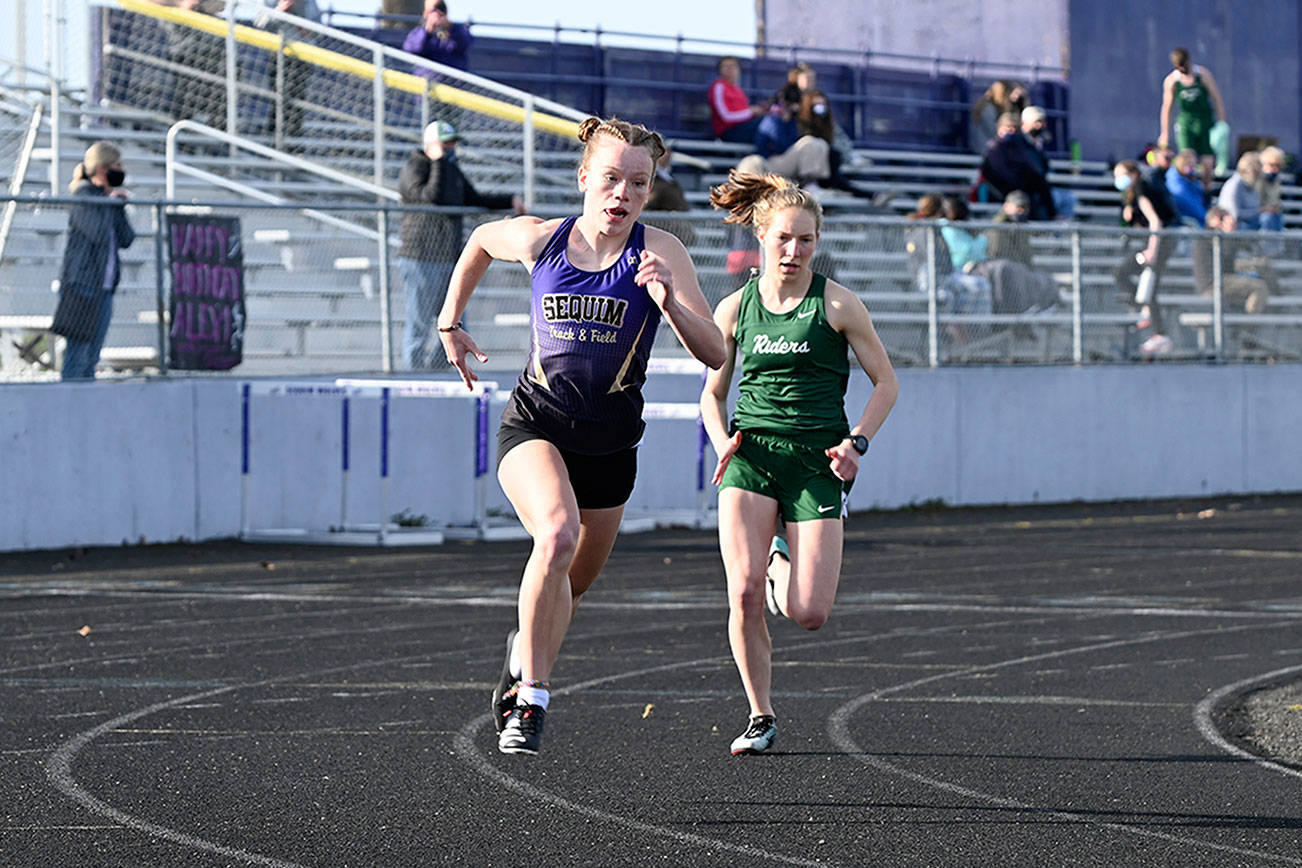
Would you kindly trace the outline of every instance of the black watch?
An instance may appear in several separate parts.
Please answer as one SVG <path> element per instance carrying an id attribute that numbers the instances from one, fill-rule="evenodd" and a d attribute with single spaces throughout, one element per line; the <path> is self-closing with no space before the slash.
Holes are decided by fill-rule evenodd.
<path id="1" fill-rule="evenodd" d="M 865 455 L 869 448 L 869 439 L 862 435 L 853 435 L 848 437 L 854 450 L 860 455 Z"/>

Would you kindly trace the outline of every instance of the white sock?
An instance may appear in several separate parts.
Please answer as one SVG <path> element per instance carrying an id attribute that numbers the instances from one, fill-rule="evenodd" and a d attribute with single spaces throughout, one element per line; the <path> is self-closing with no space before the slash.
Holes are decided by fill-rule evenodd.
<path id="1" fill-rule="evenodd" d="M 545 709 L 549 706 L 549 690 L 542 688 L 522 685 L 518 688 L 517 700 L 517 704 L 526 704 L 535 705 Z"/>
<path id="2" fill-rule="evenodd" d="M 518 631 L 512 638 L 510 654 L 509 670 L 511 675 L 518 680 L 522 677 L 522 667 L 520 662 L 518 649 L 519 643 L 519 636 Z"/>

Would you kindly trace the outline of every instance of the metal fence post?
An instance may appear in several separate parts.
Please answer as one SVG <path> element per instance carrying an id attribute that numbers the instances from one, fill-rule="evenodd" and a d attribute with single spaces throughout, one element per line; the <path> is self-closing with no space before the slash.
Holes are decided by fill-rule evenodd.
<path id="1" fill-rule="evenodd" d="M 534 103 L 532 95 L 525 95 L 524 100 L 524 120 L 522 131 L 524 202 L 527 210 L 532 213 L 534 206 L 535 167 L 534 128 Z"/>
<path id="2" fill-rule="evenodd" d="M 928 229 L 926 237 L 928 312 L 928 363 L 930 367 L 938 367 L 939 360 L 938 310 L 937 299 L 938 293 L 936 259 L 937 250 L 936 237 L 939 228 L 932 224 Z"/>
<path id="3" fill-rule="evenodd" d="M 286 76 L 285 45 L 285 38 L 282 30 L 278 36 L 278 47 L 276 59 L 274 117 L 274 142 L 277 149 L 283 150 L 285 146 L 284 135 L 285 113 L 285 80 Z"/>
<path id="4" fill-rule="evenodd" d="M 63 74 L 63 54 L 65 39 L 62 17 L 59 12 L 62 0 L 46 0 L 45 45 L 45 54 L 51 70 L 49 79 L 50 95 L 50 183 L 51 195 L 56 196 L 60 195 L 61 163 L 60 157 L 62 119 L 61 100 L 61 82 Z"/>
<path id="5" fill-rule="evenodd" d="M 235 36 L 235 2 L 226 3 L 227 32 L 225 41 L 226 53 L 225 75 L 226 79 L 226 131 L 233 136 L 238 134 L 237 52 L 237 44 Z M 235 156 L 236 148 L 232 143 L 228 149 L 231 156 Z"/>
<path id="6" fill-rule="evenodd" d="M 1072 345 L 1073 361 L 1077 364 L 1083 363 L 1083 316 L 1081 254 L 1081 237 L 1079 229 L 1073 229 L 1071 240 L 1072 272 Z"/>
<path id="7" fill-rule="evenodd" d="M 1212 302 L 1214 357 L 1218 362 L 1224 361 L 1223 296 L 1222 253 L 1221 235 L 1217 232 L 1212 239 L 1212 267 L 1213 273 Z"/>
<path id="8" fill-rule="evenodd" d="M 163 202 L 156 201 L 152 207 L 155 230 L 155 249 L 156 333 L 158 356 L 158 366 L 161 374 L 166 375 L 168 371 L 167 362 L 167 327 L 166 316 L 167 306 L 165 294 L 164 279 L 165 262 L 162 248 L 167 241 Z"/>
<path id="9" fill-rule="evenodd" d="M 386 139 L 384 126 L 385 120 L 384 102 L 385 96 L 383 46 L 377 46 L 373 52 L 374 70 L 373 89 L 374 111 L 374 183 L 378 186 L 384 186 L 384 170 L 386 158 Z"/>
<path id="10" fill-rule="evenodd" d="M 382 371 L 387 374 L 393 372 L 392 331 L 392 311 L 390 294 L 389 261 L 389 211 L 387 205 L 381 203 L 378 218 L 379 237 L 378 242 L 378 258 L 381 334 Z"/>

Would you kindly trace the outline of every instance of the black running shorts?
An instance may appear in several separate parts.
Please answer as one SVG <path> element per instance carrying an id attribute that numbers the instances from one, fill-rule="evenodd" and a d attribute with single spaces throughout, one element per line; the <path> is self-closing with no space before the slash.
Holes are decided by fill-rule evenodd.
<path id="1" fill-rule="evenodd" d="M 606 455 L 588 455 L 574 452 L 556 447 L 566 467 L 569 480 L 576 496 L 578 506 L 583 509 L 602 509 L 620 506 L 627 502 L 633 490 L 637 469 L 637 448 L 636 446 Z M 503 422 L 498 429 L 497 461 L 499 470 L 502 459 L 511 449 L 529 440 L 548 439 L 541 434 L 528 428 Z"/>

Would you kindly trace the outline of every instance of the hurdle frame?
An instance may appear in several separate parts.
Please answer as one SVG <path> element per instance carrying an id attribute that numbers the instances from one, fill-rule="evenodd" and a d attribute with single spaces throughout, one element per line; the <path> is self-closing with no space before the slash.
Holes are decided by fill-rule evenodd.
<path id="1" fill-rule="evenodd" d="M 470 391 L 459 381 L 430 381 L 340 378 L 330 382 L 303 380 L 246 381 L 240 384 L 241 406 L 241 458 L 240 539 L 247 541 L 341 545 L 439 545 L 449 538 L 501 538 L 502 530 L 490 526 L 486 513 L 488 408 L 498 384 L 488 381 L 478 383 Z M 251 455 L 253 418 L 252 397 L 271 397 L 282 396 L 340 398 L 340 495 L 339 525 L 323 528 L 251 528 L 250 485 L 253 468 Z M 473 492 L 475 521 L 469 526 L 445 525 L 429 528 L 404 528 L 393 523 L 389 514 L 391 419 L 391 400 L 396 397 L 473 397 L 477 398 L 476 449 Z M 353 470 L 351 426 L 352 402 L 356 397 L 378 398 L 379 428 L 378 482 L 379 516 L 375 523 L 352 524 L 349 515 L 350 478 Z"/>

